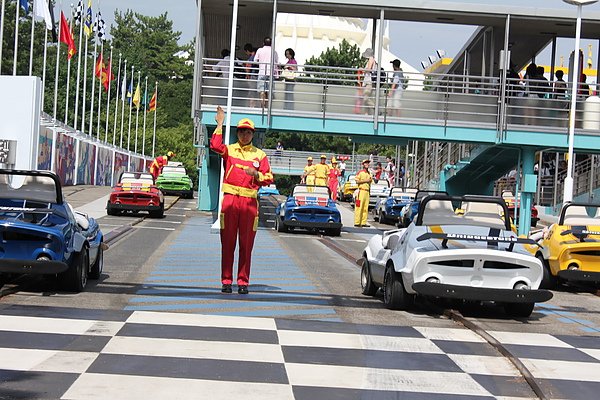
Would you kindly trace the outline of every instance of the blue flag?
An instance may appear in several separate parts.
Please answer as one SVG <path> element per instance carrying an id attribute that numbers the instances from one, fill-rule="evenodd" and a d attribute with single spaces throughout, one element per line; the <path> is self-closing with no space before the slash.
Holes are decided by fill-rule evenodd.
<path id="1" fill-rule="evenodd" d="M 19 2 L 21 7 L 25 10 L 25 13 L 28 13 L 29 9 L 29 5 L 28 0 L 20 0 Z"/>

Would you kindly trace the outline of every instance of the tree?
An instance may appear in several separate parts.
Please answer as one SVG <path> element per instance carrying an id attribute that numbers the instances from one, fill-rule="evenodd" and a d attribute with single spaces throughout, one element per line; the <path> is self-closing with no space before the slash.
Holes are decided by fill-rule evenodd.
<path id="1" fill-rule="evenodd" d="M 343 68 L 360 68 L 364 63 L 358 45 L 352 45 L 344 38 L 337 48 L 328 48 L 318 57 L 311 57 L 306 63 L 305 70 L 305 74 L 319 77 L 315 80 L 323 81 L 323 75 L 327 73 L 327 80 L 334 84 L 355 85 L 356 81 L 355 72 Z M 339 68 L 322 68 L 322 66 L 333 67 Z"/>

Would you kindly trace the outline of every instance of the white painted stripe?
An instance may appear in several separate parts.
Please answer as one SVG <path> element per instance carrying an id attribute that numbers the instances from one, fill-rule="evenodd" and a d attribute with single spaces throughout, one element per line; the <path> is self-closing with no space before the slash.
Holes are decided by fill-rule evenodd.
<path id="1" fill-rule="evenodd" d="M 413 327 L 418 331 L 427 338 L 431 340 L 435 340 L 458 341 L 465 342 L 486 343 L 486 341 L 478 335 L 470 330 L 464 329 L 448 328 L 426 327 Z"/>
<path id="2" fill-rule="evenodd" d="M 188 215 L 182 214 L 173 214 L 169 212 L 165 214 L 168 217 L 185 217 Z"/>
<path id="3" fill-rule="evenodd" d="M 369 242 L 366 240 L 361 240 L 351 239 L 339 238 L 335 238 L 334 241 L 338 241 L 355 242 L 364 243 Z"/>
<path id="4" fill-rule="evenodd" d="M 475 395 L 488 396 L 491 394 L 466 373 L 425 371 L 412 371 L 396 369 L 383 369 L 337 366 L 286 363 L 286 370 L 291 385 L 377 390 L 429 393 L 440 393 L 462 395 Z"/>
<path id="5" fill-rule="evenodd" d="M 169 209 L 175 210 L 179 210 L 190 211 L 193 209 L 186 207 L 172 207 Z"/>
<path id="6" fill-rule="evenodd" d="M 136 225 L 131 228 L 138 229 L 143 229 L 156 230 L 160 230 L 173 231 L 176 229 L 174 228 L 168 228 L 158 227 L 144 226 Z"/>
<path id="7" fill-rule="evenodd" d="M 185 314 L 181 313 L 166 313 L 146 311 L 135 311 L 126 322 L 131 323 L 160 324 L 171 325 L 217 327 L 227 327 L 249 329 L 276 330 L 274 319 L 270 318 L 236 317 L 212 315 Z"/>
<path id="8" fill-rule="evenodd" d="M 600 362 L 600 349 L 585 349 L 579 348 L 579 350 L 599 360 Z"/>
<path id="9" fill-rule="evenodd" d="M 226 342 L 175 339 L 128 337 L 118 336 L 112 338 L 101 353 L 136 355 L 168 357 L 179 357 L 197 359 L 218 359 L 247 361 L 252 360 L 275 363 L 285 363 L 280 345 L 269 344 Z"/>
<path id="10" fill-rule="evenodd" d="M 72 334 L 83 334 L 91 328 L 92 328 L 96 321 L 69 319 L 48 318 L 16 316 L 4 316 L 0 315 L 0 330 L 9 331 L 17 331 L 41 333 Z"/>
<path id="11" fill-rule="evenodd" d="M 312 347 L 376 350 L 382 351 L 413 352 L 435 354 L 443 354 L 442 350 L 440 349 L 428 339 L 418 338 L 396 337 L 390 337 L 371 335 L 345 334 L 339 333 L 314 332 L 283 330 L 278 331 L 280 345 Z"/>
<path id="12" fill-rule="evenodd" d="M 520 332 L 511 332 L 489 331 L 489 333 L 502 343 L 505 344 L 539 346 L 546 346 L 564 348 L 572 348 L 574 347 L 564 342 L 549 334 Z"/>
<path id="13" fill-rule="evenodd" d="M 520 359 L 531 372 L 535 378 L 544 379 L 558 379 L 578 381 L 600 382 L 600 369 L 597 363 L 566 361 L 531 359 Z"/>
<path id="14" fill-rule="evenodd" d="M 237 398 L 248 400 L 293 400 L 292 386 L 285 384 L 275 384 L 240 382 L 185 379 L 101 374 L 82 374 L 61 398 L 68 400 L 74 399 L 83 400 L 107 399 L 118 400 L 162 400 L 166 399 L 191 400 L 196 400 L 200 398 L 209 398 L 213 400 L 229 400 Z"/>
<path id="15" fill-rule="evenodd" d="M 106 217 L 101 217 L 103 218 L 99 221 L 113 220 L 117 220 L 125 222 L 129 222 L 138 219 L 138 217 L 127 217 L 129 216 L 116 217 L 104 216 Z"/>
<path id="16" fill-rule="evenodd" d="M 111 224 L 105 224 L 101 222 L 100 221 L 99 225 L 101 228 L 104 227 L 119 227 L 125 225 L 123 224 L 119 225 Z"/>
<path id="17" fill-rule="evenodd" d="M 500 376 L 508 376 L 517 377 L 521 375 L 514 365 L 504 358 L 498 355 L 498 357 L 490 356 L 466 355 L 462 354 L 447 354 L 463 371 L 472 374 L 478 374 Z"/>
<path id="18" fill-rule="evenodd" d="M 40 371 L 70 373 L 84 373 L 97 357 L 99 353 L 91 352 L 61 351 L 49 350 L 25 349 L 18 349 L 0 348 L 0 369 L 19 371 Z"/>

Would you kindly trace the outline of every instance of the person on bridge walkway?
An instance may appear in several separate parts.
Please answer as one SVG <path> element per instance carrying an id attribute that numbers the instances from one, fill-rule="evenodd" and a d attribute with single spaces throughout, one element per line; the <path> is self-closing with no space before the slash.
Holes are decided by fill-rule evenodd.
<path id="1" fill-rule="evenodd" d="M 331 165 L 328 176 L 328 186 L 331 192 L 331 197 L 333 201 L 337 201 L 338 192 L 339 180 L 338 180 L 341 175 L 340 169 L 338 168 L 338 164 L 336 158 L 332 157 L 331 161 Z"/>
<path id="2" fill-rule="evenodd" d="M 156 157 L 151 164 L 149 170 L 153 177 L 155 181 L 161 173 L 164 166 L 168 165 L 168 161 L 174 157 L 175 153 L 169 150 L 166 155 Z"/>
<path id="3" fill-rule="evenodd" d="M 305 185 L 314 186 L 315 184 L 315 167 L 313 164 L 313 158 L 309 156 L 307 159 L 307 164 L 304 168 L 304 171 L 302 176 L 302 180 L 301 182 L 307 184 Z"/>
<path id="4" fill-rule="evenodd" d="M 370 197 L 370 187 L 372 180 L 371 174 L 369 172 L 369 168 L 370 160 L 365 158 L 362 162 L 363 169 L 356 174 L 355 179 L 358 186 L 358 193 L 355 200 L 355 210 L 354 227 L 368 227 L 367 223 L 368 209 Z"/>
<path id="5" fill-rule="evenodd" d="M 239 236 L 239 252 L 237 284 L 239 294 L 248 294 L 248 288 L 251 264 L 251 255 L 258 224 L 258 208 L 257 193 L 260 186 L 267 186 L 273 182 L 273 177 L 268 159 L 264 152 L 251 144 L 255 130 L 254 122 L 247 118 L 241 119 L 237 125 L 237 143 L 228 145 L 223 143 L 222 128 L 225 117 L 223 109 L 218 105 L 215 119 L 217 123 L 210 142 L 210 148 L 221 156 L 224 161 L 225 173 L 222 184 L 222 190 L 223 194 L 221 212 L 219 216 L 222 249 L 221 260 L 221 269 L 222 293 L 232 293 L 234 252 Z"/>
<path id="6" fill-rule="evenodd" d="M 315 186 L 327 186 L 328 177 L 329 173 L 330 167 L 326 162 L 327 158 L 326 155 L 321 155 L 320 159 L 320 163 L 315 166 Z"/>

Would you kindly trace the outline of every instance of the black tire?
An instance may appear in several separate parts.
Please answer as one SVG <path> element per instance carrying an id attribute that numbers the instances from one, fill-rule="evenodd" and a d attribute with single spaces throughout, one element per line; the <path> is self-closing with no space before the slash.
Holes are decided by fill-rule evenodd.
<path id="1" fill-rule="evenodd" d="M 362 258 L 361 279 L 361 291 L 363 295 L 370 296 L 374 296 L 379 288 L 373 284 L 372 278 L 369 264 L 367 259 L 364 257 Z"/>
<path id="2" fill-rule="evenodd" d="M 117 211 L 113 209 L 110 205 L 110 203 L 108 203 L 106 209 L 107 215 L 112 216 L 113 216 L 117 215 Z"/>
<path id="3" fill-rule="evenodd" d="M 407 226 L 411 223 L 410 222 L 407 218 L 403 218 L 401 223 L 399 227 L 404 228 L 409 227 Z"/>
<path id="4" fill-rule="evenodd" d="M 383 210 L 380 210 L 379 213 L 379 223 L 383 224 L 387 224 L 387 219 Z"/>
<path id="5" fill-rule="evenodd" d="M 529 317 L 532 313 L 535 305 L 535 303 L 505 303 L 504 307 L 506 314 L 512 317 L 523 318 Z"/>
<path id="6" fill-rule="evenodd" d="M 88 273 L 89 269 L 89 256 L 87 247 L 83 247 L 81 251 L 75 255 L 73 261 L 70 266 L 69 269 L 60 276 L 62 286 L 67 290 L 78 293 L 84 290 L 87 284 Z"/>
<path id="7" fill-rule="evenodd" d="M 552 275 L 548 262 L 544 259 L 542 255 L 538 253 L 535 257 L 542 262 L 543 269 L 543 273 L 542 280 L 540 284 L 540 289 L 554 289 L 557 287 L 558 279 Z"/>
<path id="8" fill-rule="evenodd" d="M 153 218 L 162 218 L 164 215 L 164 204 L 161 204 L 161 208 L 159 210 L 151 211 L 149 212 L 149 216 Z"/>
<path id="9" fill-rule="evenodd" d="M 1 272 L 0 274 L 0 289 L 2 288 L 7 281 L 7 279 Z"/>
<path id="10" fill-rule="evenodd" d="M 278 232 L 284 233 L 288 231 L 287 227 L 285 225 L 282 221 L 282 220 L 280 216 L 276 216 L 275 221 L 275 228 L 277 231 Z"/>
<path id="11" fill-rule="evenodd" d="M 341 235 L 341 228 L 335 228 L 331 229 L 327 229 L 327 234 L 330 236 L 336 236 L 336 237 Z"/>
<path id="12" fill-rule="evenodd" d="M 397 310 L 406 310 L 410 308 L 414 301 L 414 296 L 407 293 L 403 285 L 401 273 L 397 273 L 394 269 L 393 264 L 389 263 L 386 268 L 385 272 L 383 289 L 384 293 L 384 303 L 388 309 Z"/>
<path id="13" fill-rule="evenodd" d="M 100 277 L 102 273 L 103 269 L 103 252 L 104 254 L 103 246 L 103 242 L 101 242 L 98 249 L 98 254 L 94 263 L 91 267 L 90 269 L 89 276 L 90 279 L 98 280 Z"/>

